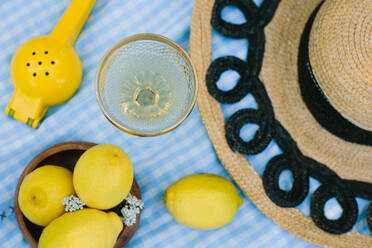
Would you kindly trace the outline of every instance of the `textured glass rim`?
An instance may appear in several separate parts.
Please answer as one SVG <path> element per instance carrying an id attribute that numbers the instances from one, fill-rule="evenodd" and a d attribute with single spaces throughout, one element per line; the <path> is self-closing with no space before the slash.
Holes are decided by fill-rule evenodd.
<path id="1" fill-rule="evenodd" d="M 197 76 L 196 69 L 191 59 L 185 50 L 179 45 L 175 42 L 163 36 L 157 34 L 147 33 L 143 33 L 130 36 L 121 40 L 117 43 L 108 51 L 105 54 L 99 63 L 95 78 L 95 91 L 97 100 L 101 110 L 106 118 L 116 127 L 121 130 L 129 134 L 144 137 L 158 136 L 164 134 L 168 133 L 176 128 L 189 116 L 195 105 L 197 97 L 198 89 L 198 81 Z M 103 70 L 108 61 L 110 57 L 123 47 L 130 43 L 141 40 L 151 40 L 160 42 L 169 46 L 173 48 L 182 55 L 191 69 L 194 89 L 192 93 L 191 103 L 189 104 L 188 108 L 182 118 L 172 125 L 168 127 L 158 131 L 152 132 L 148 132 L 138 131 L 134 129 L 121 125 L 115 118 L 110 115 L 104 106 L 102 93 L 100 89 L 101 84 L 104 84 L 104 80 Z"/>

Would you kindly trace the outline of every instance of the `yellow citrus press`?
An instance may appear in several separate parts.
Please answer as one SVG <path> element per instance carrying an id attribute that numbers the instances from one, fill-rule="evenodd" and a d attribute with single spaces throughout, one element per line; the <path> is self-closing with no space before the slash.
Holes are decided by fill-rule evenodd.
<path id="1" fill-rule="evenodd" d="M 49 107 L 61 104 L 71 98 L 78 88 L 82 78 L 82 64 L 77 53 L 73 47 L 76 39 L 96 1 L 94 0 L 72 0 L 70 5 L 50 35 L 46 35 L 33 38 L 23 44 L 16 52 L 13 57 L 11 64 L 11 75 L 12 81 L 15 87 L 15 91 L 10 103 L 6 109 L 6 113 L 10 116 L 35 128 L 37 127 L 41 119 L 43 118 Z"/>

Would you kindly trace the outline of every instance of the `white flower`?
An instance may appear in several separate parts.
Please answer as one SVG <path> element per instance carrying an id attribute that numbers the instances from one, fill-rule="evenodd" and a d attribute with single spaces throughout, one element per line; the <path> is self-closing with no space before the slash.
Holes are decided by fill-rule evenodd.
<path id="1" fill-rule="evenodd" d="M 136 223 L 136 217 L 138 213 L 139 215 L 139 209 L 135 207 L 125 206 L 121 209 L 121 212 L 123 216 L 123 221 L 126 226 L 130 226 Z"/>
<path id="2" fill-rule="evenodd" d="M 121 212 L 123 216 L 123 221 L 126 226 L 131 226 L 136 223 L 136 216 L 141 213 L 139 212 L 143 209 L 144 205 L 143 201 L 142 201 L 138 199 L 134 196 L 129 193 L 125 200 L 126 201 L 126 205 L 121 209 Z"/>
<path id="3" fill-rule="evenodd" d="M 77 197 L 73 195 L 67 197 L 65 197 L 62 202 L 62 204 L 66 206 L 65 209 L 66 212 L 71 212 L 79 210 L 82 210 L 85 204 L 82 200 Z"/>
<path id="4" fill-rule="evenodd" d="M 127 197 L 125 199 L 128 205 L 140 208 L 142 210 L 144 206 L 144 205 L 143 201 L 142 201 L 138 199 L 134 196 L 129 193 Z"/>

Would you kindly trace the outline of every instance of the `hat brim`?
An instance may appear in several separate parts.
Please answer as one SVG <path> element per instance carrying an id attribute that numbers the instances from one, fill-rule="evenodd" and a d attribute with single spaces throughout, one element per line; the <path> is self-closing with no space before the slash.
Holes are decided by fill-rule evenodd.
<path id="1" fill-rule="evenodd" d="M 276 11 L 273 19 L 265 30 L 267 42 L 265 48 L 264 64 L 260 76 L 264 83 L 272 100 L 276 116 L 289 131 L 299 146 L 303 153 L 328 165 L 343 177 L 368 181 L 372 180 L 370 168 L 372 151 L 369 147 L 349 143 L 335 137 L 320 127 L 313 118 L 302 101 L 297 79 L 297 52 L 302 31 L 309 17 L 321 0 L 302 1 L 290 0 L 283 0 Z M 190 52 L 200 78 L 198 104 L 202 118 L 218 156 L 226 169 L 248 198 L 268 217 L 281 227 L 294 235 L 307 241 L 321 246 L 344 247 L 372 247 L 372 240 L 369 236 L 351 232 L 340 235 L 334 235 L 324 232 L 316 226 L 310 217 L 304 215 L 297 208 L 282 208 L 273 203 L 265 192 L 261 178 L 247 160 L 241 155 L 232 151 L 225 138 L 225 121 L 220 105 L 208 92 L 205 80 L 205 76 L 211 61 L 211 43 L 212 35 L 210 22 L 214 0 L 196 0 L 192 20 L 190 40 Z"/>

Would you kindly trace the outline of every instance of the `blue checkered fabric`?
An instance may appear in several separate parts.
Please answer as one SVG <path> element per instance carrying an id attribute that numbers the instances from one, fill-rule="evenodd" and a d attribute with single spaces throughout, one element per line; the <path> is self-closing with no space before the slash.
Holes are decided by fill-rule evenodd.
<path id="1" fill-rule="evenodd" d="M 75 45 L 84 67 L 83 83 L 75 96 L 63 105 L 50 109 L 37 131 L 10 118 L 4 112 L 0 116 L 0 248 L 24 248 L 29 247 L 18 228 L 13 211 L 14 193 L 18 179 L 28 162 L 37 154 L 49 146 L 65 141 L 85 141 L 116 144 L 125 150 L 132 160 L 136 177 L 140 186 L 145 206 L 138 229 L 128 247 L 276 247 L 315 247 L 291 235 L 268 219 L 246 198 L 235 219 L 229 225 L 214 231 L 201 231 L 190 229 L 176 223 L 166 209 L 162 200 L 162 194 L 168 186 L 184 176 L 195 173 L 214 173 L 230 179 L 217 157 L 203 125 L 197 107 L 181 126 L 171 133 L 156 138 L 141 138 L 128 135 L 116 129 L 105 119 L 96 102 L 93 81 L 98 64 L 104 53 L 119 40 L 132 34 L 148 32 L 164 35 L 174 40 L 187 50 L 193 4 L 192 0 L 138 0 L 134 1 L 114 0 L 98 0 Z M 0 0 L 0 107 L 3 111 L 10 100 L 14 89 L 9 76 L 11 58 L 18 47 L 30 38 L 50 32 L 70 2 L 69 0 L 39 0 L 35 1 L 21 0 Z M 246 41 L 238 40 L 232 41 L 214 33 L 213 40 L 213 57 L 230 54 L 244 58 L 247 49 Z M 266 163 L 273 155 L 281 151 L 272 143 L 261 155 L 247 157 L 260 175 Z M 250 95 L 237 104 L 222 106 L 226 118 L 242 106 L 255 107 L 255 101 Z M 240 20 L 241 14 L 232 9 L 227 9 L 225 14 L 227 19 Z M 232 87 L 223 82 L 233 82 L 235 75 L 223 75 L 221 87 Z M 256 128 L 252 125 L 245 128 L 243 135 L 251 136 Z M 283 187 L 290 184 L 290 175 L 283 175 Z M 308 212 L 308 201 L 304 203 L 303 212 Z M 337 214 L 337 205 L 329 212 Z M 366 231 L 364 222 L 359 230 Z M 315 181 L 312 188 L 317 186 Z"/>

